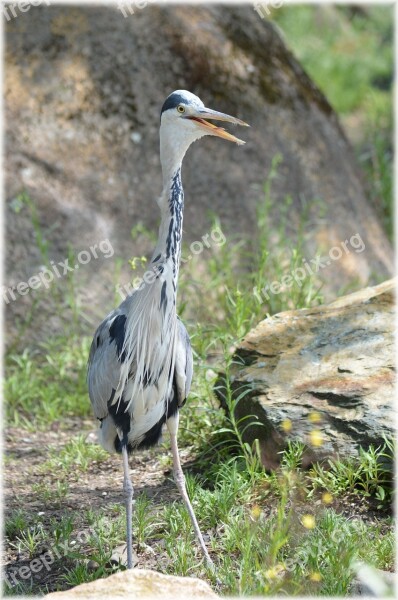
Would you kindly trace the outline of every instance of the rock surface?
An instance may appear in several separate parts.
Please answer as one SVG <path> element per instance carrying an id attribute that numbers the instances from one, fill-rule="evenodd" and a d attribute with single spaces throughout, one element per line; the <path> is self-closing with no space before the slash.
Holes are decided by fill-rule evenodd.
<path id="1" fill-rule="evenodd" d="M 353 565 L 357 573 L 351 585 L 350 594 L 352 596 L 359 596 L 383 598 L 391 598 L 396 597 L 396 573 L 389 572 L 378 569 L 366 564 Z"/>
<path id="2" fill-rule="evenodd" d="M 283 312 L 263 321 L 249 333 L 235 352 L 230 378 L 234 398 L 244 393 L 235 410 L 238 419 L 254 414 L 262 425 L 254 425 L 246 430 L 245 439 L 251 444 L 256 437 L 260 442 L 262 461 L 267 468 L 274 468 L 278 463 L 278 453 L 286 444 L 287 439 L 299 439 L 307 445 L 306 462 L 338 454 L 345 457 L 356 454 L 359 446 L 367 448 L 370 444 L 383 445 L 383 435 L 394 436 L 395 361 L 394 342 L 395 279 L 379 285 L 345 296 L 330 304 L 314 308 Z M 223 403 L 222 377 L 217 386 L 217 393 Z"/>
<path id="3" fill-rule="evenodd" d="M 125 285 L 132 277 L 126 259 L 151 252 L 152 242 L 143 234 L 133 246 L 130 231 L 139 221 L 156 234 L 159 216 L 155 200 L 161 188 L 158 142 L 159 112 L 164 99 L 173 89 L 184 88 L 197 93 L 209 106 L 241 117 L 252 125 L 242 133 L 248 144 L 243 148 L 215 139 L 202 139 L 187 155 L 183 171 L 186 200 L 184 232 L 186 242 L 199 240 L 210 231 L 209 209 L 218 215 L 228 242 L 234 234 L 249 244 L 256 226 L 256 207 L 264 199 L 263 185 L 277 152 L 284 157 L 272 186 L 273 224 L 280 222 L 284 196 L 290 195 L 289 221 L 291 238 L 296 237 L 299 214 L 314 200 L 322 204 L 322 214 L 314 207 L 307 223 L 307 254 L 313 258 L 316 247 L 325 252 L 358 232 L 366 245 L 366 252 L 345 254 L 321 275 L 330 293 L 357 279 L 365 286 L 374 272 L 384 277 L 392 272 L 392 250 L 366 197 L 363 181 L 350 146 L 330 105 L 300 66 L 271 22 L 260 18 L 251 6 L 148 6 L 125 17 L 116 7 L 43 5 L 6 22 L 6 62 L 4 88 L 6 113 L 6 197 L 7 253 L 5 284 L 10 287 L 36 274 L 42 264 L 29 211 L 15 203 L 15 198 L 26 189 L 37 209 L 38 222 L 49 245 L 49 260 L 66 261 L 69 243 L 76 253 L 109 238 L 115 255 L 105 259 L 101 253 L 78 271 L 84 282 L 80 311 L 93 328 L 113 298 L 117 257 L 123 257 L 125 267 L 119 279 Z M 69 309 L 53 310 L 50 294 L 32 290 L 9 304 L 8 331 L 11 335 L 19 317 L 24 322 L 33 302 L 39 300 L 44 309 L 36 312 L 32 327 L 37 335 L 52 334 L 70 319 Z M 66 296 L 64 279 L 61 296 Z"/>
<path id="4" fill-rule="evenodd" d="M 214 598 L 218 597 L 207 583 L 197 578 L 169 576 L 154 571 L 142 569 L 133 569 L 116 573 L 104 579 L 100 579 L 80 585 L 66 591 L 52 593 L 45 596 L 49 600 L 60 600 L 70 598 L 105 600 L 111 599 L 142 598 L 164 598 L 168 599 L 177 598 L 183 600 L 190 598 Z"/>

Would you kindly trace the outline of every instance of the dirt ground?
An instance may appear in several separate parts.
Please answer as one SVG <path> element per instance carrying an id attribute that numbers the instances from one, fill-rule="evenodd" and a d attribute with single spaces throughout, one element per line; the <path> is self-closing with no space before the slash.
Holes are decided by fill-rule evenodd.
<path id="1" fill-rule="evenodd" d="M 94 512 L 109 507 L 109 515 L 113 510 L 112 505 L 119 503 L 123 507 L 124 500 L 122 488 L 123 476 L 121 461 L 119 455 L 111 455 L 100 463 L 92 461 L 85 472 L 75 471 L 67 474 L 69 489 L 65 497 L 58 501 L 53 498 L 47 501 L 40 499 L 34 489 L 35 484 L 45 483 L 49 487 L 55 489 L 58 479 L 56 472 L 41 472 L 40 467 L 55 447 L 59 453 L 67 442 L 81 433 L 90 440 L 94 439 L 93 420 L 70 419 L 65 430 L 54 425 L 49 431 L 28 432 L 15 428 L 7 428 L 5 432 L 4 498 L 5 520 L 17 509 L 22 509 L 29 524 L 37 523 L 39 519 L 47 532 L 50 522 L 69 515 L 74 517 L 74 532 L 88 532 L 91 528 L 84 515 L 87 508 Z M 136 498 L 144 492 L 152 503 L 160 507 L 180 498 L 165 457 L 169 456 L 167 449 L 161 446 L 137 453 L 130 460 L 132 479 Z M 71 587 L 62 579 L 66 571 L 76 566 L 76 559 L 61 557 L 52 566 L 32 575 L 32 593 L 38 594 Z M 166 552 L 162 550 L 162 539 L 151 538 L 147 545 L 134 547 L 138 567 L 166 572 L 171 561 Z M 372 523 L 380 522 L 383 516 L 374 503 L 353 497 L 346 497 L 334 503 L 334 508 L 349 519 L 359 518 Z M 26 550 L 20 554 L 6 539 L 4 550 L 3 567 L 8 578 L 25 566 L 33 563 Z M 181 452 L 184 471 L 195 469 L 193 457 L 186 448 Z M 51 539 L 35 550 L 35 557 L 43 554 L 51 544 Z M 272 511 L 272 497 L 267 506 L 262 507 L 266 515 Z M 79 552 L 89 551 L 82 546 Z M 204 532 L 205 540 L 209 533 L 215 532 Z"/>
<path id="2" fill-rule="evenodd" d="M 69 491 L 60 502 L 52 500 L 46 502 L 37 499 L 37 495 L 32 488 L 36 484 L 45 483 L 55 489 L 57 478 L 56 473 L 40 473 L 40 466 L 49 456 L 49 451 L 55 447 L 59 452 L 69 440 L 81 433 L 94 438 L 94 430 L 92 421 L 70 420 L 67 430 L 54 429 L 44 432 L 22 432 L 15 428 L 8 428 L 5 433 L 5 450 L 4 491 L 5 519 L 15 511 L 21 509 L 26 511 L 27 522 L 37 522 L 38 517 L 46 530 L 51 520 L 73 515 L 75 520 L 75 531 L 83 532 L 89 530 L 89 524 L 84 522 L 83 511 L 88 508 L 94 511 L 119 502 L 124 507 L 123 484 L 123 473 L 120 455 L 110 455 L 104 462 L 91 462 L 86 472 L 71 473 L 68 477 Z M 157 448 L 137 453 L 131 461 L 131 475 L 134 487 L 135 496 L 145 493 L 149 500 L 156 505 L 162 503 L 166 498 L 168 502 L 178 499 L 178 492 L 173 481 L 171 471 L 159 463 L 159 458 L 165 454 L 161 446 Z M 50 571 L 44 570 L 34 575 L 32 593 L 41 593 L 58 589 L 61 583 L 60 577 L 66 571 L 65 567 L 72 567 L 74 562 L 63 559 L 53 566 Z M 6 573 L 10 573 L 31 562 L 27 552 L 20 554 L 6 542 L 3 563 Z M 154 557 L 148 546 L 136 552 L 139 567 L 155 568 L 161 557 Z M 47 549 L 44 543 L 35 553 L 38 557 Z M 163 557 L 164 564 L 168 561 L 166 553 Z M 68 588 L 64 581 L 61 588 Z"/>

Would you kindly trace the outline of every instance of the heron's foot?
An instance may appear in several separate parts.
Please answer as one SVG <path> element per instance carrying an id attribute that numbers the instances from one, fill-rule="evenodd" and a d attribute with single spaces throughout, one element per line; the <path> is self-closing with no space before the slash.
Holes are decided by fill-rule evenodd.
<path id="1" fill-rule="evenodd" d="M 215 583 L 217 586 L 221 586 L 222 584 L 220 580 L 217 575 L 216 566 L 215 564 L 210 557 L 206 558 L 206 566 L 209 570 L 210 571 L 212 576 L 214 577 Z"/>
<path id="2" fill-rule="evenodd" d="M 185 477 L 181 469 L 174 469 L 174 476 L 175 482 L 186 504 L 200 547 L 205 559 L 207 567 L 213 571 L 215 571 L 215 566 L 209 554 L 207 549 L 193 509 L 191 504 L 186 490 Z"/>

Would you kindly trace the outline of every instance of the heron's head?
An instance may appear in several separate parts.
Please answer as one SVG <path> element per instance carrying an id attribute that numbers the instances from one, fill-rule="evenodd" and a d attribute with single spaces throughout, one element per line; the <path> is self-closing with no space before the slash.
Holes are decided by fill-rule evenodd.
<path id="1" fill-rule="evenodd" d="M 244 144 L 245 142 L 239 139 L 222 128 L 208 121 L 221 121 L 239 125 L 248 126 L 248 124 L 234 117 L 205 107 L 203 103 L 196 95 L 184 90 L 177 90 L 168 96 L 163 105 L 161 112 L 161 122 L 160 129 L 161 147 L 167 148 L 166 152 L 176 151 L 184 154 L 191 143 L 200 138 L 206 135 L 216 136 L 239 144 Z"/>

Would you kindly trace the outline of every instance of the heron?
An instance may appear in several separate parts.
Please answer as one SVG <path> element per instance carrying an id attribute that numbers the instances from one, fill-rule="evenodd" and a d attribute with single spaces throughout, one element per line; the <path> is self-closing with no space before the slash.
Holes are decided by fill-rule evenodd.
<path id="1" fill-rule="evenodd" d="M 134 489 L 129 473 L 129 454 L 135 450 L 149 447 L 159 442 L 165 424 L 169 432 L 175 482 L 185 504 L 206 562 L 209 566 L 215 567 L 208 552 L 186 489 L 185 480 L 180 461 L 177 440 L 179 421 L 179 411 L 185 403 L 190 390 L 193 371 L 193 358 L 189 335 L 176 310 L 177 288 L 181 250 L 184 198 L 181 176 L 182 161 L 187 150 L 193 142 L 207 135 L 219 137 L 240 145 L 246 143 L 210 121 L 214 120 L 248 127 L 244 120 L 207 108 L 197 96 L 185 90 L 177 90 L 169 95 L 162 106 L 160 120 L 160 155 L 163 183 L 163 189 L 157 201 L 161 214 L 158 239 L 142 285 L 126 297 L 119 306 L 107 315 L 95 332 L 89 354 L 87 378 L 89 394 L 94 414 L 99 421 L 99 442 L 108 452 L 122 454 L 124 481 L 123 485 L 126 506 L 127 568 L 133 568 L 132 547 L 132 506 Z"/>

